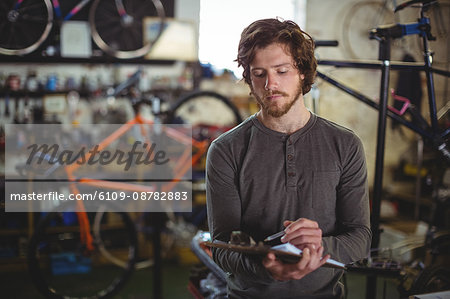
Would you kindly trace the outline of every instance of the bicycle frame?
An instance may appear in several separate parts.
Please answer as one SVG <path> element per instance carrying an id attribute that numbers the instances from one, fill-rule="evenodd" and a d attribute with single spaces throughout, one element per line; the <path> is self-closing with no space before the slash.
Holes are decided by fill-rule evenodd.
<path id="1" fill-rule="evenodd" d="M 90 2 L 93 0 L 81 0 L 77 5 L 73 7 L 69 13 L 65 16 L 63 20 L 65 21 L 70 19 L 75 15 L 85 6 Z M 62 14 L 59 2 L 58 0 L 52 0 L 53 9 L 57 18 L 60 19 L 62 18 Z M 17 11 L 20 7 L 21 3 L 25 0 L 17 0 L 13 10 Z"/>
<path id="2" fill-rule="evenodd" d="M 161 192 L 166 192 L 173 189 L 183 176 L 202 156 L 206 151 L 208 147 L 208 141 L 203 141 L 199 142 L 194 139 L 179 132 L 175 128 L 165 127 L 164 130 L 167 136 L 187 146 L 178 161 L 174 170 L 175 176 L 172 180 L 161 186 Z M 83 166 L 83 158 L 81 158 L 74 163 L 65 166 L 65 171 L 73 194 L 80 194 L 77 184 L 114 190 L 141 192 L 155 192 L 156 186 L 146 186 L 133 184 L 129 183 L 94 179 L 87 177 L 76 177 L 76 170 Z M 126 123 L 98 144 L 97 150 L 101 151 L 113 142 L 117 140 L 136 125 L 140 126 L 142 136 L 146 136 L 146 131 L 144 125 L 151 125 L 155 123 L 145 120 L 138 114 L 137 116 Z M 82 238 L 88 250 L 94 250 L 93 238 L 90 232 L 90 226 L 82 200 L 77 202 L 77 215 L 79 220 Z M 85 157 L 87 161 L 94 154 L 91 152 Z M 193 149 L 195 150 L 195 154 L 189 159 Z"/>
<path id="3" fill-rule="evenodd" d="M 70 19 L 75 15 L 85 6 L 90 2 L 92 1 L 90 0 L 81 0 L 77 5 L 73 7 L 70 11 L 63 19 L 65 21 L 69 20 Z M 62 15 L 60 7 L 59 2 L 58 0 L 52 0 L 52 3 L 55 11 L 55 15 L 60 19 L 62 18 Z"/>
<path id="4" fill-rule="evenodd" d="M 395 121 L 403 125 L 428 140 L 433 142 L 446 139 L 450 133 L 450 128 L 449 128 L 442 132 L 431 130 L 427 130 L 419 126 L 412 121 L 407 120 L 403 118 L 397 113 L 388 107 L 387 116 L 391 118 Z M 317 71 L 317 76 L 323 80 L 370 106 L 376 110 L 380 110 L 380 104 L 373 99 L 368 97 L 356 90 L 341 82 L 340 82 L 320 71 Z M 374 69 L 382 70 L 382 62 L 367 62 L 345 61 L 323 60 L 319 60 L 317 64 L 322 65 L 333 66 L 345 68 Z M 422 64 L 418 63 L 402 63 L 399 62 L 390 64 L 390 70 L 406 70 L 425 71 L 426 67 Z M 431 72 L 448 77 L 450 77 L 450 72 L 433 68 L 429 68 Z M 436 108 L 436 104 L 434 96 L 428 100 L 432 102 L 429 104 Z M 434 119 L 437 115 L 437 113 L 433 113 L 430 108 L 430 116 Z M 422 118 L 425 123 L 427 121 L 423 118 Z M 431 125 L 428 129 L 432 129 Z M 435 108 L 432 110 L 436 111 Z"/>
<path id="5" fill-rule="evenodd" d="M 61 9 L 59 2 L 59 0 L 51 0 L 52 2 L 53 9 L 58 20 L 67 21 L 69 20 L 78 13 L 83 8 L 93 0 L 82 0 L 71 9 L 68 13 L 68 14 L 63 17 Z M 127 14 L 123 4 L 122 0 L 114 0 L 116 4 L 117 10 L 121 18 L 126 22 L 127 18 L 129 18 L 129 15 Z M 14 7 L 14 11 L 19 9 L 21 4 L 24 0 L 17 0 L 17 1 Z"/>

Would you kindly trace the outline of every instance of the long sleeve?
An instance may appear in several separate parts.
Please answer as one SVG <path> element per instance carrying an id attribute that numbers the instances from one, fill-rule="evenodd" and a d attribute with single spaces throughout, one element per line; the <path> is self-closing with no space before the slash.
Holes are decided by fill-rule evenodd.
<path id="1" fill-rule="evenodd" d="M 236 165 L 231 157 L 221 150 L 217 144 L 213 143 L 208 152 L 206 170 L 206 185 L 207 199 L 208 219 L 209 229 L 212 235 L 212 239 L 228 242 L 232 231 L 237 230 L 241 230 L 241 201 L 238 189 L 238 182 Z M 230 273 L 244 277 L 248 279 L 264 281 L 272 281 L 271 276 L 262 265 L 260 257 L 254 257 L 231 251 L 215 248 L 213 251 L 213 259 L 221 268 Z"/>
<path id="2" fill-rule="evenodd" d="M 370 217 L 367 181 L 367 171 L 363 148 L 359 139 L 355 136 L 348 149 L 344 151 L 345 155 L 342 158 L 342 171 L 339 183 L 337 187 L 336 202 L 336 212 L 337 230 L 331 235 L 323 237 L 323 243 L 326 250 L 334 258 L 344 263 L 350 263 L 364 258 L 368 256 L 370 248 L 371 233 L 370 228 Z"/>

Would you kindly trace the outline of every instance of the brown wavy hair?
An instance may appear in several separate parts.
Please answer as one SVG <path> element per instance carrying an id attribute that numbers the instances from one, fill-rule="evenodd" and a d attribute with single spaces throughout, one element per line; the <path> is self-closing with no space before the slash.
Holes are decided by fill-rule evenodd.
<path id="1" fill-rule="evenodd" d="M 254 60 L 256 50 L 263 48 L 273 43 L 279 43 L 287 46 L 295 62 L 295 66 L 305 77 L 302 86 L 303 95 L 309 92 L 313 83 L 316 72 L 317 64 L 314 54 L 314 50 L 315 46 L 312 37 L 307 33 L 301 30 L 299 26 L 294 22 L 288 20 L 284 21 L 273 18 L 271 19 L 264 19 L 258 20 L 249 25 L 241 34 L 241 38 L 239 43 L 237 59 L 238 65 L 244 67 L 243 76 L 246 83 L 251 85 L 250 70 L 250 63 Z"/>

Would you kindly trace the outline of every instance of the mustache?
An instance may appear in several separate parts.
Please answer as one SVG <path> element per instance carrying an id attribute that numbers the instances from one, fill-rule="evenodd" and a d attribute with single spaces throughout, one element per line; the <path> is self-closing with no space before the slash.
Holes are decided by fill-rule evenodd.
<path id="1" fill-rule="evenodd" d="M 264 98 L 268 98 L 267 97 L 275 95 L 288 96 L 288 94 L 284 92 L 276 90 L 271 90 L 265 93 L 264 94 Z"/>

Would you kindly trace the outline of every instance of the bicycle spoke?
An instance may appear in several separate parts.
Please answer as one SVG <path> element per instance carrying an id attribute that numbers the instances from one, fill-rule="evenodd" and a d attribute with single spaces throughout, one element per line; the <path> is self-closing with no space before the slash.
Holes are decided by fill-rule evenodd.
<path id="1" fill-rule="evenodd" d="M 18 27 L 17 30 L 16 38 L 15 38 L 17 41 L 17 48 L 23 48 L 28 46 L 34 42 L 35 41 L 29 42 L 31 43 L 26 43 L 26 39 L 27 40 L 30 38 L 25 38 L 28 34 L 28 32 L 24 31 L 22 27 Z M 20 39 L 19 37 L 20 35 Z"/>
<path id="2" fill-rule="evenodd" d="M 123 48 L 129 50 L 133 50 L 134 47 L 130 47 L 132 46 L 136 46 L 139 44 L 139 40 L 133 32 L 128 30 L 123 30 L 123 38 L 122 40 L 126 41 L 128 40 L 130 42 L 123 43 Z"/>
<path id="3" fill-rule="evenodd" d="M 106 40 L 110 40 L 109 37 L 117 35 L 117 32 L 121 30 L 121 28 L 119 27 L 116 27 L 112 28 L 107 32 L 103 33 L 103 39 Z"/>
<path id="4" fill-rule="evenodd" d="M 132 15 L 132 13 L 134 10 L 134 1 L 130 0 L 129 1 L 125 1 L 124 5 L 125 7 L 125 9 L 128 15 Z"/>
<path id="5" fill-rule="evenodd" d="M 121 48 L 131 50 L 133 50 L 137 48 L 142 46 L 142 32 L 138 29 L 134 27 L 130 27 L 132 28 L 122 28 L 121 33 L 122 38 L 121 39 Z"/>
<path id="6" fill-rule="evenodd" d="M 24 21 L 33 23 L 44 24 L 44 25 L 47 24 L 48 20 L 47 18 L 43 18 L 38 16 L 25 15 L 27 16 L 22 16 L 21 20 L 22 19 Z"/>
<path id="7" fill-rule="evenodd" d="M 45 6 L 44 4 L 43 6 L 43 2 L 41 2 L 34 5 L 20 6 L 20 9 L 19 7 L 18 12 L 21 14 L 27 12 L 35 14 L 41 12 L 38 10 L 45 11 L 46 11 Z"/>
<path id="8" fill-rule="evenodd" d="M 35 41 L 36 43 L 35 37 L 33 40 L 33 36 L 31 34 L 27 34 L 30 32 L 23 32 L 25 31 L 21 28 L 18 28 L 18 32 L 19 31 L 22 33 L 20 34 L 21 38 L 20 40 L 22 43 L 21 47 L 25 47 L 34 43 Z"/>
<path id="9" fill-rule="evenodd" d="M 96 13 L 96 19 L 116 19 L 120 21 L 120 16 L 117 11 L 118 10 L 110 9 L 112 10 L 108 10 L 104 9 L 106 10 L 102 10 Z"/>
<path id="10" fill-rule="evenodd" d="M 6 11 L 4 12 L 11 10 L 13 7 L 13 2 L 12 4 L 8 4 L 8 1 L 0 1 L 0 11 Z"/>
<path id="11" fill-rule="evenodd" d="M 116 25 L 117 23 L 117 21 L 112 20 L 108 20 L 101 23 L 98 23 L 97 25 L 97 29 L 101 29 L 106 28 L 109 30 L 113 27 L 116 28 L 120 26 L 113 26 L 111 25 Z"/>
<path id="12" fill-rule="evenodd" d="M 6 32 L 8 32 L 5 27 L 6 27 L 11 23 L 7 22 L 2 22 L 4 23 L 0 23 L 0 32 L 2 32 L 2 35 L 1 33 L 0 38 L 1 36 L 6 34 Z"/>
<path id="13" fill-rule="evenodd" d="M 8 39 L 6 43 L 8 45 L 16 45 L 12 43 L 13 39 L 15 40 L 15 37 L 16 35 L 13 28 L 11 31 L 11 33 L 8 37 Z M 17 47 L 13 47 L 11 48 L 15 48 Z"/>
<path id="14" fill-rule="evenodd" d="M 148 6 L 138 8 L 137 10 L 133 10 L 132 13 L 132 14 L 136 21 L 137 20 L 142 20 L 146 17 L 156 17 L 156 14 L 154 6 L 150 5 L 146 5 Z"/>

